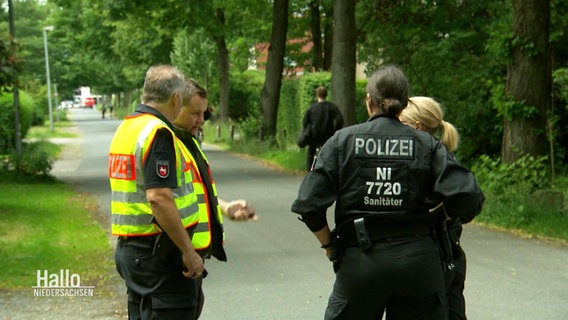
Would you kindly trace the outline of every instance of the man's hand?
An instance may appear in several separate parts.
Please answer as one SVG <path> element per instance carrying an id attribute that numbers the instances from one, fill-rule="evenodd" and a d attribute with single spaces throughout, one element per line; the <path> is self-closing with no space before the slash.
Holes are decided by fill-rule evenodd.
<path id="1" fill-rule="evenodd" d="M 256 221 L 260 218 L 256 214 L 255 210 L 252 204 L 248 203 L 244 200 L 236 200 L 229 202 L 226 206 L 226 212 L 230 219 L 238 221 L 246 221 L 251 220 Z"/>
<path id="2" fill-rule="evenodd" d="M 192 249 L 189 251 L 182 254 L 182 258 L 184 266 L 184 270 L 182 272 L 184 277 L 193 279 L 202 277 L 204 270 L 204 263 L 202 258 L 198 255 L 196 251 Z"/>
<path id="3" fill-rule="evenodd" d="M 171 188 L 153 188 L 147 190 L 146 194 L 156 220 L 161 229 L 167 234 L 172 241 L 182 253 L 182 258 L 185 269 L 182 273 L 186 278 L 196 278 L 201 277 L 204 270 L 204 264 L 202 259 L 193 248 L 190 237 L 181 222 Z"/>

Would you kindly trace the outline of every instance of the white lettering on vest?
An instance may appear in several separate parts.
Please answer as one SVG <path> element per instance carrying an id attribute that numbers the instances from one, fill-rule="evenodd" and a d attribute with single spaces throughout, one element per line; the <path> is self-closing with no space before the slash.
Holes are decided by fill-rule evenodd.
<path id="1" fill-rule="evenodd" d="M 383 158 L 413 158 L 414 154 L 414 139 L 394 138 L 371 138 L 355 137 L 355 156 L 375 156 Z"/>
<path id="2" fill-rule="evenodd" d="M 116 154 L 110 154 L 109 161 L 109 177 L 115 179 L 132 180 L 136 180 L 135 167 L 135 160 L 134 155 Z"/>
<path id="3" fill-rule="evenodd" d="M 378 206 L 402 206 L 403 200 L 404 199 L 400 199 L 389 197 L 384 197 L 372 198 L 368 196 L 364 196 L 364 203 L 365 205 Z"/>
<path id="4" fill-rule="evenodd" d="M 377 167 L 376 170 L 377 175 L 376 176 L 376 180 L 391 180 L 391 178 L 392 168 L 388 167 L 389 168 L 385 168 Z"/>

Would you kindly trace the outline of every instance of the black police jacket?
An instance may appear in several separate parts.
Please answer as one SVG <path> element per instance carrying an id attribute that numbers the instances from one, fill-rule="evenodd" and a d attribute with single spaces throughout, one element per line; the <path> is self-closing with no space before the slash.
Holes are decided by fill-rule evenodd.
<path id="1" fill-rule="evenodd" d="M 320 146 L 324 144 L 337 130 L 343 127 L 343 122 L 344 120 L 340 110 L 335 104 L 327 101 L 313 103 L 306 112 L 303 119 L 303 127 L 310 126 L 310 144 Z"/>
<path id="2" fill-rule="evenodd" d="M 301 215 L 303 220 L 312 231 L 317 231 L 326 225 L 326 211 L 335 201 L 335 224 L 339 225 L 362 216 L 380 217 L 389 220 L 427 220 L 431 203 L 425 199 L 435 202 L 444 202 L 447 210 L 453 217 L 461 217 L 467 220 L 480 213 L 484 200 L 484 196 L 471 172 L 459 164 L 441 143 L 429 134 L 404 125 L 397 119 L 380 115 L 370 118 L 367 122 L 344 128 L 338 131 L 325 143 L 317 157 L 314 167 L 304 178 L 299 188 L 297 199 L 293 202 L 292 211 Z"/>

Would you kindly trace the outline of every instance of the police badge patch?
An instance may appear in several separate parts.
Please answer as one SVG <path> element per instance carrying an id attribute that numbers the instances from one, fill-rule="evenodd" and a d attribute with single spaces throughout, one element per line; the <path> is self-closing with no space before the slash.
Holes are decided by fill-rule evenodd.
<path id="1" fill-rule="evenodd" d="M 170 172 L 169 165 L 169 161 L 167 160 L 157 160 L 156 163 L 156 171 L 157 175 L 161 178 L 166 178 L 168 177 Z"/>

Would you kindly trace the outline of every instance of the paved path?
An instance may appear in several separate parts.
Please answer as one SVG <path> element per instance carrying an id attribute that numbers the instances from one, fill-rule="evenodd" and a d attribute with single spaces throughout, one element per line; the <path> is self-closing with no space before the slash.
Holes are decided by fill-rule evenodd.
<path id="1" fill-rule="evenodd" d="M 254 203 L 261 218 L 258 222 L 240 223 L 226 222 L 226 248 L 229 258 L 229 262 L 208 261 L 206 266 L 210 275 L 204 282 L 206 302 L 202 320 L 212 320 L 321 319 L 333 283 L 334 275 L 315 238 L 289 210 L 302 177 L 273 170 L 256 161 L 233 155 L 207 145 L 204 149 L 212 164 L 213 175 L 217 182 L 219 193 L 225 199 L 245 198 Z M 531 319 L 568 320 L 568 247 L 532 239 L 526 239 L 476 226 L 465 226 L 463 244 L 469 260 L 466 293 L 469 320 L 527 320 Z M 58 177 L 95 196 L 101 204 L 101 212 L 109 214 L 109 191 L 106 176 L 106 154 L 111 137 L 119 121 L 115 120 L 101 120 L 98 113 L 87 110 L 74 110 L 72 116 L 82 136 L 74 147 L 75 159 L 68 159 L 66 164 L 56 168 Z M 122 282 L 117 282 L 117 299 L 125 299 Z M 93 317 L 89 319 L 107 319 Z"/>

